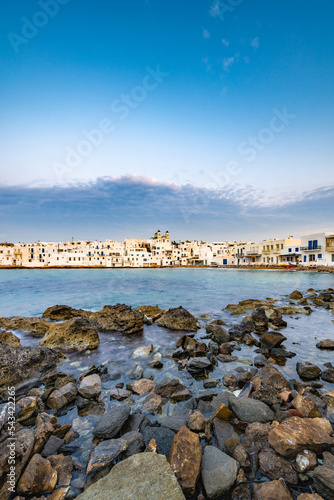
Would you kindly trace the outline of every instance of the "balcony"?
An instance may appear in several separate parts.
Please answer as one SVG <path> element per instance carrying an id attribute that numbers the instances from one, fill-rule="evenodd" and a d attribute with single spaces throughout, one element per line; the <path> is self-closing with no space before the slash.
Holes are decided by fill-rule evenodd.
<path id="1" fill-rule="evenodd" d="M 246 254 L 248 256 L 252 256 L 254 257 L 258 256 L 262 256 L 260 255 L 262 254 L 257 251 L 247 251 Z"/>
<path id="2" fill-rule="evenodd" d="M 321 245 L 315 245 L 317 246 L 313 246 L 301 247 L 301 251 L 309 251 L 320 250 L 322 248 Z"/>

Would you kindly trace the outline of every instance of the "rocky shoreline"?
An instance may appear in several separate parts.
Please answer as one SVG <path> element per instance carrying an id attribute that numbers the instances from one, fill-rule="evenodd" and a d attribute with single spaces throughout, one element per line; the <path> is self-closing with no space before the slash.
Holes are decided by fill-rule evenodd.
<path id="1" fill-rule="evenodd" d="M 211 319 L 210 314 L 195 317 L 181 306 L 167 310 L 148 305 L 133 309 L 125 304 L 109 305 L 95 312 L 58 305 L 49 307 L 41 317 L 22 317 L 0 318 L 0 498 L 5 500 L 42 499 L 89 499 L 220 500 L 271 500 L 280 496 L 282 500 L 334 499 L 334 367 L 330 362 L 334 348 L 334 337 L 318 341 L 315 348 L 328 353 L 328 361 L 319 367 L 312 359 L 304 363 L 283 346 L 287 338 L 284 332 L 291 316 L 310 316 L 316 307 L 334 315 L 334 289 L 320 290 L 309 289 L 305 295 L 293 290 L 284 305 L 278 305 L 274 299 L 258 300 L 252 299 L 229 305 L 224 309 L 239 320 L 231 328 L 221 319 Z M 116 333 L 131 342 L 152 326 L 177 334 L 174 345 L 164 348 L 150 344 L 133 349 L 131 370 L 123 372 L 107 362 L 97 366 L 86 367 L 76 376 L 59 366 L 74 352 L 84 358 L 92 351 L 103 348 L 101 336 Z M 255 354 L 232 372 L 228 369 L 221 378 L 217 367 L 226 367 L 238 360 L 238 353 L 243 346 L 252 346 Z M 15 393 L 15 474 L 10 467 L 12 437 L 10 429 L 11 413 L 8 392 Z M 282 361 L 294 358 L 298 378 L 286 378 L 278 368 Z M 17 331 L 40 338 L 39 345 L 22 347 Z M 171 364 L 177 368 L 179 377 L 170 368 Z M 15 483 L 10 492 L 8 479 Z"/>

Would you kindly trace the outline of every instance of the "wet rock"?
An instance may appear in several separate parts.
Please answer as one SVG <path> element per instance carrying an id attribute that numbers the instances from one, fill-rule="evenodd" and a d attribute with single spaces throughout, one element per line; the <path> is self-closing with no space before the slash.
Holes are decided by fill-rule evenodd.
<path id="1" fill-rule="evenodd" d="M 57 418 L 53 415 L 50 415 L 44 412 L 37 416 L 35 424 L 34 435 L 35 440 L 33 452 L 39 454 L 44 447 L 47 441 L 51 435 L 56 433 L 61 427 L 61 425 Z"/>
<path id="2" fill-rule="evenodd" d="M 312 419 L 293 417 L 286 420 L 277 426 L 270 432 L 268 437 L 270 445 L 274 448 L 277 453 L 286 457 L 294 456 L 298 453 L 306 449 L 319 453 L 328 449 L 334 444 L 334 440 L 329 436 L 332 432 L 332 428 L 328 420 L 324 419 Z"/>
<path id="3" fill-rule="evenodd" d="M 87 467 L 87 474 L 95 473 L 111 465 L 114 460 L 123 452 L 128 449 L 128 443 L 125 439 L 121 438 L 122 439 L 110 439 L 103 441 L 94 448 L 91 453 L 89 459 Z"/>
<path id="4" fill-rule="evenodd" d="M 294 306 L 288 305 L 290 306 L 282 306 L 277 308 L 277 309 L 281 314 L 286 315 L 291 315 L 302 314 L 307 315 L 311 314 L 312 311 L 310 307 L 302 307 Z"/>
<path id="5" fill-rule="evenodd" d="M 17 487 L 17 493 L 24 495 L 33 495 L 50 492 L 54 489 L 57 483 L 57 472 L 51 465 L 50 461 L 45 459 L 40 454 L 35 454 L 30 461 L 27 467 L 19 481 Z"/>
<path id="6" fill-rule="evenodd" d="M 20 339 L 15 335 L 12 332 L 4 330 L 0 330 L 0 341 L 12 347 L 22 347 L 20 341 Z"/>
<path id="7" fill-rule="evenodd" d="M 139 311 L 143 313 L 149 318 L 154 321 L 160 318 L 163 314 L 167 312 L 165 309 L 161 309 L 158 305 L 154 306 L 147 305 L 143 305 L 135 309 L 135 311 Z"/>
<path id="8" fill-rule="evenodd" d="M 143 434 L 145 445 L 147 446 L 153 438 L 156 442 L 159 453 L 165 455 L 168 459 L 170 452 L 171 448 L 175 434 L 173 431 L 166 427 L 152 427 L 148 426 L 143 430 Z"/>
<path id="9" fill-rule="evenodd" d="M 121 404 L 117 403 L 112 403 L 108 411 L 104 414 L 98 422 L 93 429 L 93 435 L 98 438 L 109 439 L 113 438 L 122 428 L 128 418 L 130 414 L 130 406 L 126 403 Z"/>
<path id="10" fill-rule="evenodd" d="M 136 365 L 126 374 L 129 379 L 134 380 L 138 380 L 142 378 L 143 376 L 144 370 L 140 365 Z"/>
<path id="11" fill-rule="evenodd" d="M 166 427 L 170 429 L 175 432 L 178 432 L 181 428 L 181 427 L 186 425 L 190 412 L 188 409 L 184 408 L 176 408 L 173 413 L 174 414 L 163 417 L 160 422 L 161 426 Z"/>
<path id="12" fill-rule="evenodd" d="M 295 466 L 298 472 L 303 474 L 309 470 L 310 470 L 314 469 L 317 465 L 317 457 L 315 453 L 311 451 L 306 449 L 307 450 L 304 450 L 298 454 L 295 460 Z"/>
<path id="13" fill-rule="evenodd" d="M 71 375 L 69 375 L 63 372 L 53 370 L 53 371 L 49 372 L 44 376 L 43 380 L 43 384 L 48 388 L 52 387 L 56 389 L 58 389 L 62 387 L 71 382 L 75 383 L 76 381 L 75 377 Z"/>
<path id="14" fill-rule="evenodd" d="M 280 398 L 279 394 L 275 393 L 270 387 L 266 386 L 267 387 L 261 387 L 257 390 L 252 392 L 252 398 L 260 401 L 272 408 L 277 407 L 274 405 L 276 405 L 280 406 L 281 402 L 281 398 Z"/>
<path id="15" fill-rule="evenodd" d="M 45 458 L 56 453 L 60 447 L 64 444 L 64 440 L 54 435 L 51 435 L 47 441 L 41 453 L 41 456 Z"/>
<path id="16" fill-rule="evenodd" d="M 258 333 L 262 333 L 268 330 L 268 326 L 269 320 L 266 314 L 266 310 L 262 307 L 261 307 L 257 309 L 251 314 L 251 318 L 255 325 L 255 331 Z"/>
<path id="17" fill-rule="evenodd" d="M 295 290 L 289 294 L 288 297 L 289 298 L 294 300 L 298 300 L 302 298 L 303 296 L 301 292 L 297 290 Z"/>
<path id="18" fill-rule="evenodd" d="M 186 495 L 193 495 L 195 492 L 200 473 L 201 465 L 201 453 L 202 449 L 198 435 L 192 432 L 187 427 L 182 426 L 178 433 L 175 435 L 172 446 L 169 458 L 168 460 L 176 476 L 181 487 Z"/>
<path id="19" fill-rule="evenodd" d="M 223 384 L 227 387 L 235 387 L 237 382 L 236 377 L 234 374 L 227 374 L 223 376 Z"/>
<path id="20" fill-rule="evenodd" d="M 10 386 L 15 385 L 30 378 L 38 371 L 42 373 L 55 367 L 57 364 L 65 359 L 64 355 L 48 348 L 36 346 L 28 347 L 12 347 L 0 341 L 0 394 L 5 390 L 5 397 L 7 397 L 7 387 Z"/>
<path id="21" fill-rule="evenodd" d="M 192 394 L 190 390 L 185 386 L 181 383 L 179 379 L 175 378 L 176 379 L 165 379 L 160 383 L 156 386 L 154 392 L 162 397 L 165 397 L 177 401 L 181 401 L 186 400 L 191 398 Z"/>
<path id="22" fill-rule="evenodd" d="M 101 310 L 95 313 L 93 317 L 100 329 L 104 331 L 114 331 L 116 332 L 130 334 L 142 331 L 144 323 L 144 313 L 137 311 L 133 311 L 130 306 L 122 304 L 118 304 L 114 306 L 107 305 Z"/>
<path id="23" fill-rule="evenodd" d="M 132 395 L 132 392 L 130 391 L 129 390 L 116 388 L 117 389 L 111 389 L 110 392 L 110 399 L 114 399 L 120 401 L 122 401 L 128 398 Z"/>
<path id="24" fill-rule="evenodd" d="M 169 464 L 164 456 L 154 453 L 140 453 L 120 462 L 114 466 L 109 474 L 95 483 L 78 496 L 76 500 L 105 500 L 105 498 L 147 500 L 185 500 L 185 497 Z"/>
<path id="25" fill-rule="evenodd" d="M 47 405 L 52 408 L 57 408 L 55 409 L 60 410 L 75 400 L 77 396 L 77 389 L 75 383 L 70 383 L 52 392 L 47 400 Z"/>
<path id="26" fill-rule="evenodd" d="M 255 356 L 255 357 L 253 361 L 254 366 L 258 367 L 259 368 L 263 367 L 270 364 L 270 363 L 266 357 L 263 355 L 262 354 Z"/>
<path id="27" fill-rule="evenodd" d="M 213 388 L 217 386 L 220 381 L 220 379 L 218 378 L 210 378 L 206 380 L 203 383 L 204 388 Z"/>
<path id="28" fill-rule="evenodd" d="M 231 396 L 229 400 L 232 411 L 237 416 L 239 420 L 249 423 L 256 422 L 265 423 L 274 420 L 274 414 L 272 410 L 264 403 L 260 401 L 252 399 L 246 398 L 236 398 L 235 396 Z"/>
<path id="29" fill-rule="evenodd" d="M 324 370 L 321 374 L 321 376 L 322 380 L 323 380 L 330 383 L 334 383 L 334 368 L 329 368 L 331 369 Z"/>
<path id="30" fill-rule="evenodd" d="M 270 349 L 278 347 L 287 339 L 285 336 L 278 332 L 269 332 L 263 335 L 262 335 L 260 340 L 262 348 L 266 348 Z"/>
<path id="31" fill-rule="evenodd" d="M 195 358 L 191 358 L 188 362 L 186 368 L 189 373 L 194 376 L 202 376 L 209 371 L 210 371 L 214 368 L 208 358 L 204 357 L 197 357 Z"/>
<path id="32" fill-rule="evenodd" d="M 205 429 L 206 419 L 203 415 L 199 410 L 193 410 L 189 415 L 187 425 L 190 430 L 196 432 L 203 432 Z"/>
<path id="33" fill-rule="evenodd" d="M 124 453 L 124 458 L 127 458 L 135 454 L 139 453 L 144 449 L 145 445 L 143 435 L 139 432 L 132 431 L 122 435 L 122 439 L 126 441 L 128 445 L 127 449 Z"/>
<path id="34" fill-rule="evenodd" d="M 146 452 L 157 453 L 158 453 L 156 441 L 153 438 L 146 447 L 144 451 Z"/>
<path id="35" fill-rule="evenodd" d="M 101 391 L 101 379 L 99 375 L 95 374 L 86 377 L 82 379 L 79 385 L 78 390 L 79 394 L 83 397 L 89 399 L 93 398 L 97 398 L 100 395 Z"/>
<path id="36" fill-rule="evenodd" d="M 145 399 L 143 403 L 143 410 L 148 413 L 151 414 L 156 414 L 160 412 L 161 410 L 162 402 L 162 398 L 161 396 L 157 394 L 151 393 Z"/>
<path id="37" fill-rule="evenodd" d="M 321 414 L 318 409 L 314 401 L 310 398 L 306 396 L 297 395 L 293 400 L 292 403 L 295 409 L 296 409 L 305 417 L 313 418 L 317 417 L 321 417 Z"/>
<path id="38" fill-rule="evenodd" d="M 281 500 L 294 500 L 289 490 L 285 484 L 283 480 L 273 480 L 275 481 L 265 482 L 261 484 L 254 484 L 253 490 L 254 494 L 254 500 L 277 500 L 278 497 Z"/>
<path id="39" fill-rule="evenodd" d="M 215 418 L 219 418 L 227 421 L 233 419 L 233 415 L 231 411 L 229 409 L 224 403 L 220 403 L 219 405 L 214 412 L 211 418 L 212 418 L 212 421 Z"/>
<path id="40" fill-rule="evenodd" d="M 291 465 L 290 461 L 281 457 L 272 450 L 268 449 L 260 452 L 258 457 L 260 469 L 262 474 L 267 477 L 274 480 L 282 478 L 287 482 L 293 484 L 298 484 L 298 475 Z"/>
<path id="41" fill-rule="evenodd" d="M 89 349 L 93 349 L 97 348 L 100 342 L 97 328 L 93 322 L 89 319 L 84 317 L 77 317 L 64 322 L 51 325 L 48 331 L 40 342 L 40 346 L 47 346 L 54 349 L 83 351 Z"/>
<path id="42" fill-rule="evenodd" d="M 71 480 L 72 476 L 73 464 L 71 456 L 66 456 L 62 454 L 59 455 L 53 455 L 48 457 L 48 461 L 49 460 L 53 469 L 57 470 L 57 484 L 61 486 L 66 486 L 70 485 Z"/>
<path id="43" fill-rule="evenodd" d="M 334 468 L 332 467 L 321 466 L 314 469 L 313 474 L 313 479 L 315 488 L 318 494 L 326 500 L 333 500 L 334 496 Z"/>
<path id="44" fill-rule="evenodd" d="M 298 374 L 302 379 L 313 380 L 319 378 L 321 371 L 321 369 L 317 366 L 310 362 L 304 362 L 306 363 L 298 362 L 296 366 L 296 369 Z"/>
<path id="45" fill-rule="evenodd" d="M 233 426 L 229 423 L 218 418 L 213 419 L 213 431 L 216 442 L 218 448 L 223 451 L 227 451 L 225 444 L 228 439 L 234 438 L 240 442 L 240 437 L 235 431 Z"/>
<path id="46" fill-rule="evenodd" d="M 227 363 L 236 361 L 239 359 L 235 356 L 229 355 L 219 354 L 217 357 L 218 360 L 223 363 Z"/>
<path id="47" fill-rule="evenodd" d="M 54 491 L 48 498 L 48 500 L 64 500 L 67 496 L 70 490 L 70 487 L 63 487 L 65 488 L 60 488 Z M 40 500 L 44 500 L 42 496 Z"/>
<path id="48" fill-rule="evenodd" d="M 45 310 L 42 317 L 56 321 L 62 321 L 71 319 L 77 317 L 81 316 L 85 316 L 90 317 L 93 313 L 90 311 L 79 309 L 75 309 L 69 306 L 65 305 L 57 305 L 49 307 Z"/>
<path id="49" fill-rule="evenodd" d="M 326 339 L 325 340 L 318 342 L 316 345 L 317 348 L 327 350 L 334 350 L 334 340 Z"/>
<path id="50" fill-rule="evenodd" d="M 151 344 L 147 346 L 142 346 L 135 349 L 132 356 L 135 358 L 146 358 L 150 356 L 152 354 L 153 350 L 153 345 Z"/>
<path id="51" fill-rule="evenodd" d="M 265 367 L 258 371 L 256 375 L 260 380 L 263 387 L 268 387 L 276 392 L 281 392 L 285 390 L 289 390 L 289 384 L 285 377 L 281 374 L 277 368 L 270 364 L 267 364 Z"/>
<path id="52" fill-rule="evenodd" d="M 134 393 L 140 395 L 147 393 L 151 391 L 155 388 L 156 384 L 157 383 L 149 379 L 142 378 L 142 379 L 136 381 L 130 382 L 132 383 L 127 384 L 127 389 L 132 391 Z"/>
<path id="53" fill-rule="evenodd" d="M 0 318 L 0 326 L 6 330 L 12 330 L 10 329 L 18 330 L 38 336 L 42 336 L 46 334 L 51 326 L 49 322 L 41 318 L 35 317 L 13 317 L 9 318 Z"/>
<path id="54" fill-rule="evenodd" d="M 197 320 L 194 316 L 181 306 L 177 308 L 171 308 L 157 320 L 156 319 L 156 324 L 161 327 L 163 327 L 174 330 L 197 331 L 199 327 L 197 321 Z"/>
<path id="55" fill-rule="evenodd" d="M 33 415 L 34 415 L 37 409 L 38 397 L 34 396 L 28 396 L 22 398 L 17 401 L 17 404 L 19 408 L 19 412 L 17 418 L 15 419 L 19 422 L 26 420 L 32 416 Z"/>
<path id="56" fill-rule="evenodd" d="M 28 429 L 24 428 L 17 430 L 15 435 L 17 441 L 13 442 L 11 438 L 3 439 L 0 445 L 0 496 L 1 500 L 8 500 L 11 495 L 11 491 L 8 490 L 8 476 L 6 475 L 10 473 L 10 460 L 15 450 L 15 479 L 14 483 L 18 481 L 20 476 L 26 465 L 31 455 L 34 444 L 34 437 L 32 432 Z"/>
<path id="57" fill-rule="evenodd" d="M 201 470 L 203 483 L 207 496 L 209 500 L 217 500 L 223 496 L 226 491 L 228 491 L 235 481 L 238 473 L 239 465 L 234 459 L 218 449 L 212 446 L 207 446 L 204 451 Z"/>
<path id="58" fill-rule="evenodd" d="M 210 334 L 211 334 L 211 338 L 219 345 L 226 342 L 229 342 L 231 339 L 229 332 L 221 326 L 209 324 L 205 326 L 206 331 Z"/>

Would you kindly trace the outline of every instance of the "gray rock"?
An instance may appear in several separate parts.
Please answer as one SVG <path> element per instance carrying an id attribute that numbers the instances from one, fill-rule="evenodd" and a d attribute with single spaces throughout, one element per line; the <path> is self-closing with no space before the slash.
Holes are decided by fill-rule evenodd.
<path id="1" fill-rule="evenodd" d="M 222 451 L 227 451 L 226 446 L 225 448 L 225 443 L 228 439 L 233 438 L 239 441 L 241 440 L 240 436 L 236 433 L 233 426 L 229 423 L 219 418 L 213 418 L 213 431 L 216 441 L 218 448 Z"/>
<path id="2" fill-rule="evenodd" d="M 128 442 L 122 438 L 120 439 L 111 439 L 103 441 L 94 448 L 91 453 L 87 467 L 87 474 L 92 474 L 97 472 L 111 465 L 114 460 L 123 452 L 128 449 Z"/>
<path id="3" fill-rule="evenodd" d="M 121 429 L 127 420 L 130 414 L 130 406 L 126 403 L 120 404 L 116 403 L 111 405 L 109 410 L 104 414 L 95 426 L 93 430 L 93 435 L 98 438 L 109 439 L 113 438 Z"/>
<path id="4" fill-rule="evenodd" d="M 126 441 L 128 445 L 127 449 L 124 454 L 124 457 L 127 458 L 142 451 L 145 445 L 143 436 L 140 432 L 136 432 L 132 431 L 122 435 L 122 439 Z"/>
<path id="5" fill-rule="evenodd" d="M 196 331 L 200 328 L 198 327 L 197 320 L 194 316 L 181 306 L 177 308 L 171 308 L 164 314 L 155 322 L 158 326 L 176 330 L 192 331 Z"/>
<path id="6" fill-rule="evenodd" d="M 321 369 L 317 366 L 310 362 L 304 362 L 306 363 L 298 362 L 296 366 L 296 369 L 299 376 L 304 379 L 313 380 L 319 378 L 321 371 Z"/>
<path id="7" fill-rule="evenodd" d="M 170 466 L 164 456 L 153 453 L 139 453 L 115 465 L 109 474 L 92 485 L 83 493 L 77 497 L 77 500 L 107 500 L 111 499 L 128 500 L 185 500 L 184 495 Z"/>
<path id="8" fill-rule="evenodd" d="M 221 326 L 217 325 L 208 324 L 205 328 L 208 333 L 211 334 L 212 339 L 219 345 L 226 342 L 229 342 L 231 338 L 229 332 Z"/>
<path id="9" fill-rule="evenodd" d="M 166 427 L 146 427 L 143 432 L 144 441 L 146 446 L 148 445 L 151 439 L 155 439 L 157 445 L 158 453 L 165 455 L 168 459 L 170 452 L 171 448 L 175 434 L 173 431 Z"/>
<path id="10" fill-rule="evenodd" d="M 217 500 L 221 499 L 225 492 L 232 486 L 236 479 L 239 467 L 238 462 L 214 446 L 207 446 L 204 451 L 201 470 L 203 483 L 207 496 L 209 500 Z"/>
<path id="11" fill-rule="evenodd" d="M 183 425 L 186 425 L 190 413 L 191 412 L 187 409 L 179 408 L 181 409 L 176 409 L 173 414 L 173 415 L 163 417 L 160 422 L 161 426 L 166 427 L 170 429 L 175 432 L 179 431 Z"/>
<path id="12" fill-rule="evenodd" d="M 186 368 L 188 372 L 192 375 L 197 376 L 203 375 L 207 372 L 211 370 L 212 370 L 212 365 L 208 358 L 204 357 L 194 357 L 196 358 L 191 358 L 188 362 Z"/>
<path id="13" fill-rule="evenodd" d="M 249 423 L 258 422 L 265 423 L 271 421 L 273 421 L 275 416 L 273 411 L 264 403 L 260 401 L 254 399 L 244 398 L 238 398 L 234 396 L 229 398 L 230 407 L 239 420 Z"/>
<path id="14" fill-rule="evenodd" d="M 64 444 L 64 440 L 54 435 L 51 435 L 47 441 L 42 452 L 41 451 L 41 456 L 45 458 L 56 453 L 60 447 Z"/>
<path id="15" fill-rule="evenodd" d="M 82 379 L 78 388 L 78 390 L 79 394 L 85 398 L 95 398 L 99 396 L 101 392 L 101 379 L 99 375 L 97 374 L 92 374 Z"/>

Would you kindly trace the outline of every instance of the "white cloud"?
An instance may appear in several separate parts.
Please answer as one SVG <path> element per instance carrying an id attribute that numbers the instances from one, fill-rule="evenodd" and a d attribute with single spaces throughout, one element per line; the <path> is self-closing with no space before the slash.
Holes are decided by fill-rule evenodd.
<path id="1" fill-rule="evenodd" d="M 210 38 L 210 32 L 208 30 L 204 29 L 203 32 L 203 38 L 207 39 Z"/>
<path id="2" fill-rule="evenodd" d="M 251 42 L 251 45 L 252 47 L 257 49 L 258 48 L 260 44 L 259 41 L 259 37 L 255 37 Z"/>
<path id="3" fill-rule="evenodd" d="M 235 57 L 228 57 L 223 59 L 223 67 L 224 71 L 229 71 L 230 67 L 231 67 L 235 60 Z"/>
<path id="4" fill-rule="evenodd" d="M 223 38 L 221 42 L 223 42 L 221 43 L 227 47 L 229 46 L 229 41 L 224 38 Z"/>

